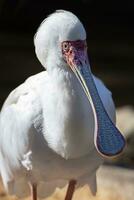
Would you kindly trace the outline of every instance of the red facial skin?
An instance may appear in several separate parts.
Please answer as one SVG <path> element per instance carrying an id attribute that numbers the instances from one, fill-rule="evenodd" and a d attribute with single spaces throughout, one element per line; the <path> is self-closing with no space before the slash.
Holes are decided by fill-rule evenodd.
<path id="1" fill-rule="evenodd" d="M 62 53 L 65 60 L 69 65 L 72 69 L 74 63 L 76 65 L 81 65 L 81 61 L 84 61 L 84 59 L 86 63 L 86 59 L 87 49 L 86 41 L 84 40 L 78 40 L 76 41 L 66 41 L 62 42 Z"/>

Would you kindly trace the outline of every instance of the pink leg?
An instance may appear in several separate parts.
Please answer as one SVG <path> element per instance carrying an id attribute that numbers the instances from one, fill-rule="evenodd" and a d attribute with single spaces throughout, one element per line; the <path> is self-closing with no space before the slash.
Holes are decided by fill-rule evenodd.
<path id="1" fill-rule="evenodd" d="M 30 184 L 31 196 L 31 200 L 37 200 L 37 184 L 31 184 L 30 182 L 29 186 Z"/>
<path id="2" fill-rule="evenodd" d="M 76 182 L 77 184 L 76 180 L 70 180 L 69 183 L 67 191 L 65 198 L 65 200 L 72 200 L 72 197 L 74 193 Z"/>

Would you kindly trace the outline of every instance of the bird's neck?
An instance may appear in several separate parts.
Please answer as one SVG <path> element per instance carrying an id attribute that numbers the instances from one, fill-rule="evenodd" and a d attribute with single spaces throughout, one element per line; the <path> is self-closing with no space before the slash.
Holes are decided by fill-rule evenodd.
<path id="1" fill-rule="evenodd" d="M 92 149 L 93 140 L 92 136 L 93 130 L 93 126 L 90 126 L 90 122 L 92 125 L 93 123 L 92 111 L 86 96 L 80 84 L 77 80 L 73 73 L 68 70 L 56 69 L 49 75 L 48 88 L 44 88 L 47 92 L 45 97 L 43 101 L 44 106 L 44 111 L 45 127 L 48 129 L 44 131 L 45 137 L 52 149 L 64 157 L 73 158 L 79 157 L 86 154 L 90 151 L 90 145 Z M 77 148 L 81 142 L 81 148 L 79 149 Z M 45 113 L 49 113 L 46 116 Z"/>
<path id="2" fill-rule="evenodd" d="M 67 68 L 62 69 L 60 68 L 53 69 L 50 73 L 48 72 L 50 75 L 52 79 L 53 81 L 54 79 L 54 84 L 61 84 L 61 86 L 65 84 L 65 83 L 70 85 L 72 83 L 73 85 L 73 80 L 74 82 L 76 78 L 74 74 L 70 68 L 68 66 L 68 70 Z"/>

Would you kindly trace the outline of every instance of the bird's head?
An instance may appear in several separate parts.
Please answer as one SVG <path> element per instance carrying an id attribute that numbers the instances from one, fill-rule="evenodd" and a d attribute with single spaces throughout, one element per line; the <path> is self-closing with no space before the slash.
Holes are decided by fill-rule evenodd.
<path id="1" fill-rule="evenodd" d="M 114 125 L 110 119 L 102 103 L 95 85 L 89 65 L 87 53 L 86 34 L 85 30 L 82 24 L 78 18 L 72 13 L 67 11 L 59 10 L 47 17 L 40 25 L 34 38 L 35 50 L 38 58 L 42 65 L 46 68 L 48 72 L 52 70 L 56 67 L 72 70 L 76 76 L 82 87 L 88 99 L 93 111 L 94 115 L 94 122 L 95 120 L 94 131 L 95 145 L 97 149 L 101 154 L 111 156 L 118 154 L 123 148 L 125 143 L 124 139 L 118 130 Z"/>
<path id="2" fill-rule="evenodd" d="M 78 62 L 86 62 L 87 58 L 87 54 L 86 35 L 85 29 L 80 21 L 75 15 L 68 11 L 59 10 L 47 17 L 41 24 L 38 29 L 36 35 L 35 33 L 34 41 L 36 54 L 38 58 L 41 63 L 48 71 L 51 70 L 56 67 L 65 68 L 69 65 L 72 69 L 74 64 Z"/>

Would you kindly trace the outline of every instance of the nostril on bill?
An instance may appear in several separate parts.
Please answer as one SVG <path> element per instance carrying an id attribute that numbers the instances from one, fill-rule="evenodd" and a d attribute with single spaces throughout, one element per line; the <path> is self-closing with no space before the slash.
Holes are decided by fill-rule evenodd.
<path id="1" fill-rule="evenodd" d="M 71 49 L 69 53 L 72 54 L 72 50 Z"/>

